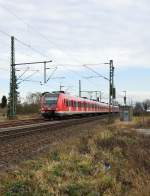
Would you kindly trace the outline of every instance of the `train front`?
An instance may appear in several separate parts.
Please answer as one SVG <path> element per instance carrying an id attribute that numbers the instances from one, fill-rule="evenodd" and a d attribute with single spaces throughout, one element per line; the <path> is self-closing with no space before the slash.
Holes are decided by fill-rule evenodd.
<path id="1" fill-rule="evenodd" d="M 43 93 L 41 99 L 41 113 L 43 117 L 49 119 L 55 116 L 55 112 L 57 108 L 58 94 L 52 93 Z"/>

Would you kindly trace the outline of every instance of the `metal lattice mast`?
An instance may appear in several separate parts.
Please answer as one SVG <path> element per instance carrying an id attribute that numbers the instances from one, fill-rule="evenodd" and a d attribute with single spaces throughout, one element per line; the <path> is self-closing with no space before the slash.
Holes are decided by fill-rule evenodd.
<path id="1" fill-rule="evenodd" d="M 14 38 L 12 35 L 11 40 L 11 58 L 10 73 L 10 87 L 9 102 L 8 115 L 10 118 L 14 118 L 16 116 L 16 112 L 17 98 L 17 87 L 16 80 L 15 65 L 15 49 L 14 42 Z"/>
<path id="2" fill-rule="evenodd" d="M 110 60 L 110 64 L 109 62 L 110 68 L 109 83 L 109 112 L 111 112 L 111 107 L 114 101 L 113 101 L 115 97 L 115 93 L 114 90 L 115 92 L 114 87 L 114 71 L 113 60 Z"/>

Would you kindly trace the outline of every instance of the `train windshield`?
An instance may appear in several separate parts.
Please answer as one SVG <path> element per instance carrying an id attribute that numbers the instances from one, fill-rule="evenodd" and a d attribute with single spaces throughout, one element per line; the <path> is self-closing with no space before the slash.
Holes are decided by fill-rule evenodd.
<path id="1" fill-rule="evenodd" d="M 56 105 L 57 103 L 57 101 L 58 97 L 45 97 L 45 101 L 46 105 L 51 106 L 52 105 Z"/>

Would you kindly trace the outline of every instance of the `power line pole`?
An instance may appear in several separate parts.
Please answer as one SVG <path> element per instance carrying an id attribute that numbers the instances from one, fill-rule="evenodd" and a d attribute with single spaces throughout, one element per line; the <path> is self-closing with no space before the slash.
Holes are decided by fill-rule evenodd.
<path id="1" fill-rule="evenodd" d="M 111 109 L 114 101 L 115 95 L 114 80 L 114 71 L 113 60 L 110 60 L 109 64 L 110 68 L 109 81 L 109 113 L 111 113 Z"/>
<path id="2" fill-rule="evenodd" d="M 47 68 L 46 65 L 48 63 L 52 62 L 52 60 L 48 60 L 50 61 L 42 61 L 32 62 L 18 63 L 13 65 L 17 66 L 24 65 L 29 65 L 40 64 L 44 64 L 44 83 L 47 83 L 46 70 L 51 68 Z"/>
<path id="3" fill-rule="evenodd" d="M 19 65 L 26 65 L 39 64 L 44 63 L 44 82 L 46 82 L 46 69 L 49 69 L 47 68 L 46 67 L 46 63 L 52 62 L 51 60 L 49 61 L 33 62 L 21 63 L 17 63 L 16 65 L 15 60 L 15 44 L 14 40 L 15 40 L 14 36 L 11 36 L 11 56 L 10 73 L 10 88 L 9 97 L 8 110 L 7 112 L 8 118 L 12 119 L 16 117 L 17 100 L 17 84 L 16 69 L 15 67 Z"/>
<path id="4" fill-rule="evenodd" d="M 46 83 L 46 62 L 44 62 L 44 83 Z"/>
<path id="5" fill-rule="evenodd" d="M 100 100 L 99 100 L 101 103 L 102 99 L 102 91 L 100 91 Z"/>
<path id="6" fill-rule="evenodd" d="M 79 97 L 81 97 L 81 80 L 79 80 Z"/>
<path id="7" fill-rule="evenodd" d="M 60 84 L 60 92 L 61 92 L 63 87 L 66 87 Z"/>
<path id="8" fill-rule="evenodd" d="M 16 117 L 16 113 L 17 97 L 17 86 L 16 79 L 15 64 L 15 51 L 14 36 L 11 36 L 11 60 L 10 75 L 10 90 L 9 97 L 8 112 L 8 117 L 10 118 L 14 118 Z"/>
<path id="9" fill-rule="evenodd" d="M 126 106 L 127 95 L 127 91 L 125 90 L 126 91 L 122 91 L 125 93 L 124 98 L 124 105 Z"/>

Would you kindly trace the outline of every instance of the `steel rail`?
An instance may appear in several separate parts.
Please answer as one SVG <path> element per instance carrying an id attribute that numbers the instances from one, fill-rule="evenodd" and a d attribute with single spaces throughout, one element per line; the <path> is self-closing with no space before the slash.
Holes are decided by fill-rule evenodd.
<path id="1" fill-rule="evenodd" d="M 0 128 L 0 139 L 5 139 L 22 136 L 22 135 L 26 135 L 42 131 L 50 131 L 55 129 L 62 128 L 69 126 L 76 125 L 83 123 L 89 122 L 92 121 L 106 119 L 107 116 L 108 118 L 108 115 L 97 115 L 99 116 L 90 117 L 86 117 L 78 119 L 72 119 L 57 121 L 46 122 L 42 123 L 27 125 L 18 126 L 14 127 L 4 128 Z"/>
<path id="2" fill-rule="evenodd" d="M 31 119 L 17 120 L 12 120 L 8 122 L 9 121 L 3 122 L 1 122 L 0 127 L 1 128 L 9 127 L 13 127 L 21 125 L 31 124 L 34 123 L 32 124 L 40 122 L 44 122 L 47 120 L 40 118 L 33 118 Z"/>

